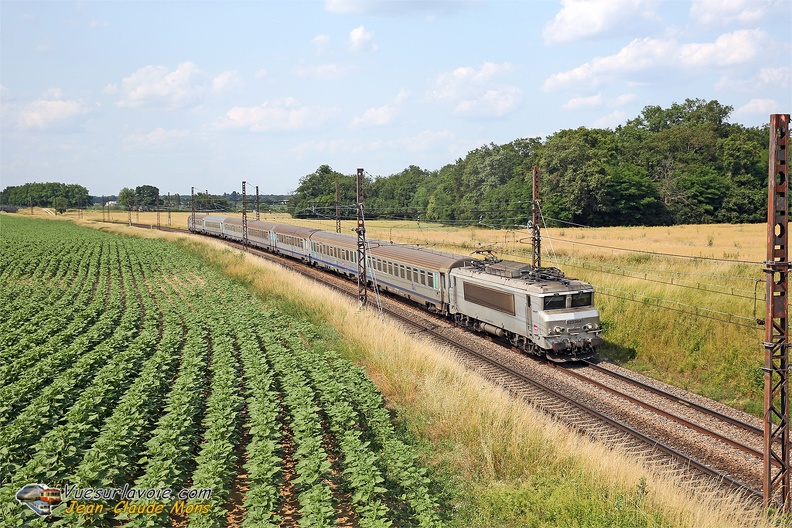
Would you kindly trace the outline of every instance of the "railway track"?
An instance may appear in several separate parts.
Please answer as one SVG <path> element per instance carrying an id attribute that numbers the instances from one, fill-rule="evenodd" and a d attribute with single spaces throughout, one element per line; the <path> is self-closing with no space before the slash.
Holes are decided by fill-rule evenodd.
<path id="1" fill-rule="evenodd" d="M 494 343 L 492 339 L 461 330 L 448 321 L 402 302 L 391 299 L 382 304 L 382 310 L 391 317 L 436 341 L 450 346 L 465 364 L 530 404 L 584 434 L 615 449 L 631 454 L 659 473 L 669 475 L 707 493 L 718 487 L 738 490 L 761 505 L 762 448 L 763 430 L 745 416 L 740 418 L 699 402 L 680 394 L 680 390 L 637 379 L 633 374 L 618 371 L 616 366 L 605 366 L 589 361 L 570 367 L 536 360 L 514 352 L 506 345 Z M 286 267 L 352 296 L 358 296 L 356 284 L 278 255 L 225 240 L 227 244 L 277 262 Z M 159 227 L 163 230 L 185 232 L 181 229 Z M 154 229 L 155 225 L 131 225 Z"/>

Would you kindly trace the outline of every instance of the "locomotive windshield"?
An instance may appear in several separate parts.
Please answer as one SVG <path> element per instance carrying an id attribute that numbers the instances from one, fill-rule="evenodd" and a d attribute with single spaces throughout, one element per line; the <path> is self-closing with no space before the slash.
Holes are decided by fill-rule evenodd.
<path id="1" fill-rule="evenodd" d="M 566 307 L 566 296 L 561 295 L 557 295 L 549 296 L 544 298 L 544 310 L 562 309 Z"/>
<path id="2" fill-rule="evenodd" d="M 572 294 L 571 307 L 579 307 L 588 306 L 592 305 L 592 292 L 583 292 L 583 293 Z"/>

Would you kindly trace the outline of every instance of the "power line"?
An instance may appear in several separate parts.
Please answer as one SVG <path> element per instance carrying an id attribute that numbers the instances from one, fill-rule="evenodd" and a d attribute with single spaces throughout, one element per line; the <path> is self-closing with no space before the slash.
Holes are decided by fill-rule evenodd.
<path id="1" fill-rule="evenodd" d="M 610 297 L 656 307 L 677 312 L 683 314 L 748 328 L 756 330 L 761 329 L 754 318 L 736 315 L 686 304 L 642 295 L 615 289 L 605 287 L 596 289 L 598 294 Z M 694 309 L 691 311 L 660 304 L 662 302 L 675 304 L 682 307 Z M 630 297 L 625 297 L 605 292 L 603 289 L 617 292 L 632 296 Z M 714 316 L 719 315 L 726 316 L 726 318 Z M 632 297 L 641 297 L 641 299 L 637 299 Z"/>
<path id="2" fill-rule="evenodd" d="M 701 287 L 702 282 L 694 286 L 677 282 L 652 279 L 645 276 L 641 277 L 630 275 L 625 272 L 619 273 L 618 269 L 612 271 L 601 269 L 596 269 L 585 266 L 586 262 L 582 261 L 582 265 L 576 265 L 568 262 L 564 264 L 569 267 L 584 269 L 597 272 L 623 276 L 628 278 L 661 284 L 696 290 L 708 293 L 723 295 L 752 300 L 757 299 L 764 302 L 764 297 L 756 297 L 753 295 L 743 295 L 734 292 L 739 292 L 754 293 L 750 290 L 736 290 L 732 287 L 730 292 L 724 291 L 713 290 Z M 706 286 L 713 286 L 718 287 L 713 284 L 702 283 Z"/>
<path id="3" fill-rule="evenodd" d="M 656 256 L 680 258 L 694 260 L 702 260 L 733 263 L 739 263 L 757 265 L 761 265 L 763 262 L 739 260 L 728 259 L 724 259 L 712 257 L 694 256 L 674 254 L 631 249 L 606 246 L 570 240 L 563 238 L 552 238 L 555 240 L 568 243 L 613 250 L 638 253 L 646 254 Z M 520 243 L 522 243 L 524 239 L 520 239 Z"/>

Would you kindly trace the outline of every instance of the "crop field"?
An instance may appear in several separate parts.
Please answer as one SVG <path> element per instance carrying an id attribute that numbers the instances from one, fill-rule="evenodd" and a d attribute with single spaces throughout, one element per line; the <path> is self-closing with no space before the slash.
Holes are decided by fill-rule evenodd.
<path id="1" fill-rule="evenodd" d="M 392 424 L 382 396 L 363 371 L 324 345 L 310 324 L 267 309 L 242 286 L 164 241 L 107 234 L 72 224 L 0 215 L 0 516 L 3 526 L 52 525 L 13 499 L 25 484 L 41 483 L 61 489 L 62 503 L 54 511 L 54 526 L 227 526 L 261 527 L 282 525 L 332 526 L 341 518 L 359 526 L 439 526 L 439 501 L 431 491 L 433 484 L 409 442 Z"/>

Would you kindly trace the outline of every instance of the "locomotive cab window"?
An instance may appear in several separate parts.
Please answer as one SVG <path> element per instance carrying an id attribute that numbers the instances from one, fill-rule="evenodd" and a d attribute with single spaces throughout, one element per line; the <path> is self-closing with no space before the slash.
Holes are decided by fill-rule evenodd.
<path id="1" fill-rule="evenodd" d="M 572 295 L 571 304 L 572 307 L 579 307 L 588 306 L 592 305 L 592 292 L 584 292 Z"/>
<path id="2" fill-rule="evenodd" d="M 566 307 L 566 297 L 561 295 L 552 295 L 544 298 L 544 310 L 562 309 Z"/>

